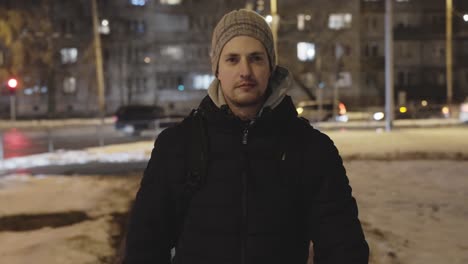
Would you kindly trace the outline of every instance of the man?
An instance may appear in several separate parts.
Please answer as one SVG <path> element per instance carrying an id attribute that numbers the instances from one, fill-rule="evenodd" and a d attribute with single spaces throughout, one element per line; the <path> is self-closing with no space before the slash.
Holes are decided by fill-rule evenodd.
<path id="1" fill-rule="evenodd" d="M 286 95 L 290 77 L 287 70 L 277 65 L 271 31 L 264 19 L 253 11 L 239 10 L 228 13 L 220 20 L 213 33 L 211 59 L 213 72 L 216 76 L 198 110 L 179 125 L 164 131 L 158 137 L 134 204 L 129 225 L 124 263 L 136 263 L 219 264 L 251 264 L 255 263 L 280 264 L 305 264 L 308 257 L 309 242 L 314 242 L 314 264 L 368 263 L 368 248 L 357 214 L 357 209 L 340 156 L 330 139 L 299 118 L 290 97 Z M 171 259 L 171 248 L 175 248 L 175 257 Z M 202 158 L 191 155 L 194 149 Z"/>

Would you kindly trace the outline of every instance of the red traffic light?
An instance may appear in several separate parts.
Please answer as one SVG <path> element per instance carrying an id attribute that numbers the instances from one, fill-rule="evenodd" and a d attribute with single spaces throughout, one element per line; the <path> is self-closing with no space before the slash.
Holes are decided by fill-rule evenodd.
<path id="1" fill-rule="evenodd" d="M 15 89 L 18 85 L 18 81 L 16 79 L 12 78 L 10 78 L 7 83 L 8 87 L 11 89 Z"/>

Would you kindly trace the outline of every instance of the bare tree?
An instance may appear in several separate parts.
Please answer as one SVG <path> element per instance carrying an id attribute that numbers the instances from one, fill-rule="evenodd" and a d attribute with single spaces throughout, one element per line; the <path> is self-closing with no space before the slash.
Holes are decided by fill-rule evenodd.
<path id="1" fill-rule="evenodd" d="M 54 83 L 56 54 L 54 52 L 54 37 L 53 29 L 49 14 L 50 10 L 49 0 L 42 0 L 35 3 L 12 8 L 6 8 L 0 5 L 0 47 L 5 56 L 4 64 L 0 68 L 0 80 L 5 80 L 11 76 L 15 76 L 25 85 L 35 84 L 47 87 L 48 101 L 48 110 L 49 114 L 55 112 L 55 88 Z"/>

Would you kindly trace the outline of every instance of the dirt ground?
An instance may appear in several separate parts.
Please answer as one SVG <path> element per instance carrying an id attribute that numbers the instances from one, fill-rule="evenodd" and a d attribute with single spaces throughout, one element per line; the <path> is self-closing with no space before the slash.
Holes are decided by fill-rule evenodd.
<path id="1" fill-rule="evenodd" d="M 468 264 L 468 179 L 468 162 L 463 160 L 419 160 L 405 161 L 353 160 L 344 162 L 359 206 L 360 216 L 371 250 L 370 263 L 377 264 L 440 264 Z M 126 222 L 126 215 L 138 186 L 140 174 L 119 176 L 18 176 L 0 180 L 0 256 L 2 263 L 69 263 L 73 264 L 96 263 L 112 263 Z"/>

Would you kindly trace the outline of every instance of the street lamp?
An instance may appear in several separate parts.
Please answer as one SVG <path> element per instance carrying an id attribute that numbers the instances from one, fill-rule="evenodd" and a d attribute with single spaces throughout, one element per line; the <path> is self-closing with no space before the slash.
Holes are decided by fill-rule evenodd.
<path id="1" fill-rule="evenodd" d="M 278 14 L 277 11 L 277 0 L 271 0 L 270 3 L 270 7 L 272 19 L 272 29 L 273 37 L 275 52 L 276 62 L 274 63 L 278 63 L 279 60 L 278 55 L 278 35 L 279 19 L 280 19 Z"/>
<path id="2" fill-rule="evenodd" d="M 453 32 L 452 18 L 453 8 L 453 0 L 446 0 L 446 86 L 447 92 L 446 97 L 446 102 L 449 108 L 451 108 L 453 93 L 453 53 L 452 48 L 453 48 L 452 44 Z"/>

